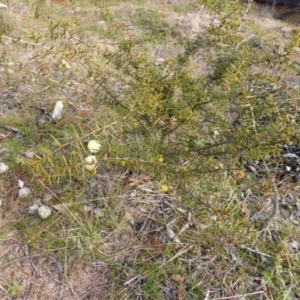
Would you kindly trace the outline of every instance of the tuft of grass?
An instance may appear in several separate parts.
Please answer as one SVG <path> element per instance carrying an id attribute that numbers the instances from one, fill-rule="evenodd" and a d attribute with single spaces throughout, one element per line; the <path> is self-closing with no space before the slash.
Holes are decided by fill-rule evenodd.
<path id="1" fill-rule="evenodd" d="M 13 16 L 8 10 L 4 9 L 0 9 L 0 36 L 4 34 L 8 35 L 12 34 L 14 29 L 16 28 L 17 24 Z"/>
<path id="2" fill-rule="evenodd" d="M 175 12 L 182 13 L 187 13 L 191 11 L 194 11 L 198 6 L 197 2 L 193 2 L 186 4 L 182 4 L 174 5 L 173 9 Z"/>
<path id="3" fill-rule="evenodd" d="M 174 37 L 180 36 L 180 32 L 178 31 L 174 25 L 170 25 L 157 10 L 151 9 L 143 10 L 145 9 L 139 9 L 133 14 L 132 18 L 137 26 L 143 30 L 143 31 L 146 35 L 150 34 L 152 36 L 156 38 L 165 38 L 168 36 L 175 38 Z"/>

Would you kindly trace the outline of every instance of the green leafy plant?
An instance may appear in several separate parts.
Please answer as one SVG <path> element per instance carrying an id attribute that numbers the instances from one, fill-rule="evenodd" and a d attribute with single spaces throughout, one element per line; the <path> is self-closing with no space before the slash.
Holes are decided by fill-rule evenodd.
<path id="1" fill-rule="evenodd" d="M 17 281 L 15 281 L 7 287 L 7 291 L 8 291 L 10 295 L 14 297 L 17 296 L 22 289 L 22 288 Z"/>

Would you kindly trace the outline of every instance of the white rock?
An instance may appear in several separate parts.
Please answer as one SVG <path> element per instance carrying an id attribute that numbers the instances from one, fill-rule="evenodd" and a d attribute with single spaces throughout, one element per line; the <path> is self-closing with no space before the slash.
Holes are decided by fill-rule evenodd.
<path id="1" fill-rule="evenodd" d="M 34 158 L 34 153 L 32 152 L 25 152 L 24 154 L 25 158 L 32 159 Z"/>
<path id="2" fill-rule="evenodd" d="M 300 249 L 300 243 L 297 241 L 293 240 L 290 244 L 290 246 L 294 249 L 298 249 L 296 250 Z"/>
<path id="3" fill-rule="evenodd" d="M 123 233 L 122 235 L 121 233 L 120 240 L 123 242 L 128 242 L 130 239 L 129 235 Z"/>
<path id="4" fill-rule="evenodd" d="M 38 208 L 37 212 L 39 216 L 43 219 L 47 219 L 51 214 L 51 208 L 45 205 L 42 205 L 42 206 Z"/>
<path id="5" fill-rule="evenodd" d="M 0 3 L 0 9 L 4 8 L 5 9 L 9 8 L 7 6 L 7 5 Z"/>
<path id="6" fill-rule="evenodd" d="M 37 213 L 39 206 L 36 204 L 33 205 L 28 208 L 28 213 L 31 215 L 35 215 Z"/>
<path id="7" fill-rule="evenodd" d="M 251 196 L 252 194 L 252 193 L 251 189 L 248 188 L 245 192 L 245 196 Z"/>
<path id="8" fill-rule="evenodd" d="M 216 137 L 220 135 L 221 134 L 217 131 L 219 130 L 214 130 L 213 132 L 213 136 Z"/>
<path id="9" fill-rule="evenodd" d="M 46 203 L 52 200 L 53 199 L 53 195 L 50 193 L 45 193 L 43 197 L 43 202 Z"/>
<path id="10" fill-rule="evenodd" d="M 21 187 L 21 190 L 24 186 L 24 182 L 22 180 L 18 180 L 18 185 L 20 189 Z"/>
<path id="11" fill-rule="evenodd" d="M 154 65 L 157 66 L 159 66 L 163 64 L 165 61 L 165 59 L 163 58 L 158 58 L 154 61 Z"/>
<path id="12" fill-rule="evenodd" d="M 3 163 L 0 163 L 0 174 L 2 174 L 8 171 L 9 167 Z"/>
<path id="13" fill-rule="evenodd" d="M 293 158 L 298 159 L 298 155 L 297 155 L 293 153 L 287 153 L 282 156 L 282 157 L 286 159 Z"/>
<path id="14" fill-rule="evenodd" d="M 101 218 L 103 218 L 105 214 L 104 213 L 100 208 L 96 208 L 95 210 L 94 208 L 94 214 L 100 217 Z"/>
<path id="15" fill-rule="evenodd" d="M 166 233 L 169 239 L 170 238 L 172 241 L 175 237 L 175 234 L 173 230 L 171 228 L 167 227 L 166 228 Z"/>
<path id="16" fill-rule="evenodd" d="M 30 196 L 28 195 L 32 192 L 31 191 L 28 187 L 24 187 L 20 189 L 18 195 L 19 193 L 19 198 L 24 198 L 28 196 Z"/>
<path id="17" fill-rule="evenodd" d="M 52 115 L 51 115 L 54 120 L 58 120 L 61 119 L 62 109 L 63 111 L 63 105 L 62 101 L 57 101 L 54 109 L 52 113 Z"/>
<path id="18" fill-rule="evenodd" d="M 213 221 L 217 221 L 217 216 L 216 215 L 212 215 L 211 217 L 210 215 L 210 220 Z"/>

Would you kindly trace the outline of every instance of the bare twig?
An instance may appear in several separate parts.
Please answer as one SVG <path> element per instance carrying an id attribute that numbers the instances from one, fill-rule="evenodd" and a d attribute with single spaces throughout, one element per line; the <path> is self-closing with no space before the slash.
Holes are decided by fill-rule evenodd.
<path id="1" fill-rule="evenodd" d="M 280 202 L 281 198 L 278 192 L 278 190 L 274 181 L 273 184 L 273 191 L 275 198 L 274 196 L 273 206 L 273 210 L 272 215 L 271 215 L 263 229 L 262 228 L 261 235 L 261 236 L 264 241 L 266 234 L 266 232 L 275 221 L 278 217 L 280 208 Z"/>
<path id="2" fill-rule="evenodd" d="M 2 34 L 1 39 L 5 39 L 11 42 L 13 42 L 23 44 L 34 46 L 37 46 L 53 52 L 58 53 L 58 52 L 53 50 L 53 48 L 46 47 L 44 44 L 30 42 L 20 38 L 21 39 L 11 37 L 6 35 L 3 35 Z"/>
<path id="3" fill-rule="evenodd" d="M 241 44 L 242 44 L 250 40 L 256 36 L 256 34 L 254 34 L 250 35 L 249 37 L 247 37 L 237 44 L 237 45 L 235 49 L 237 51 Z"/>
<path id="4" fill-rule="evenodd" d="M 0 125 L 0 127 L 1 127 L 9 131 L 12 131 L 16 133 L 19 133 L 21 131 L 19 129 L 6 125 Z"/>
<path id="5" fill-rule="evenodd" d="M 264 294 L 264 291 L 259 291 L 257 292 L 250 293 L 248 294 L 236 295 L 232 296 L 234 295 L 228 297 L 216 298 L 213 299 L 215 300 L 221 300 L 234 299 L 238 298 L 243 299 L 245 299 L 245 297 L 251 296 Z"/>
<path id="6" fill-rule="evenodd" d="M 241 245 L 241 249 L 245 249 L 249 251 L 249 252 L 253 252 L 253 253 L 261 255 L 266 257 L 270 257 L 270 258 L 273 256 L 264 253 L 257 250 L 255 250 L 245 246 L 246 245 Z"/>
<path id="7" fill-rule="evenodd" d="M 253 1 L 254 0 L 248 0 L 247 6 L 244 14 L 242 18 L 241 22 L 237 31 L 238 32 L 240 32 L 242 28 L 242 26 L 247 15 L 252 5 Z"/>

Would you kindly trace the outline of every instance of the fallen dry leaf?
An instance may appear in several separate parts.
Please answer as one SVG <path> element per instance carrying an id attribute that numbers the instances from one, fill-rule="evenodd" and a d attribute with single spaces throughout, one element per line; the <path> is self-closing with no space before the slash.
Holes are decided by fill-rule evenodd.
<path id="1" fill-rule="evenodd" d="M 56 204 L 52 206 L 53 208 L 54 209 L 59 212 L 63 214 L 64 214 L 69 206 L 71 206 L 71 203 L 63 203 L 61 204 Z"/>

